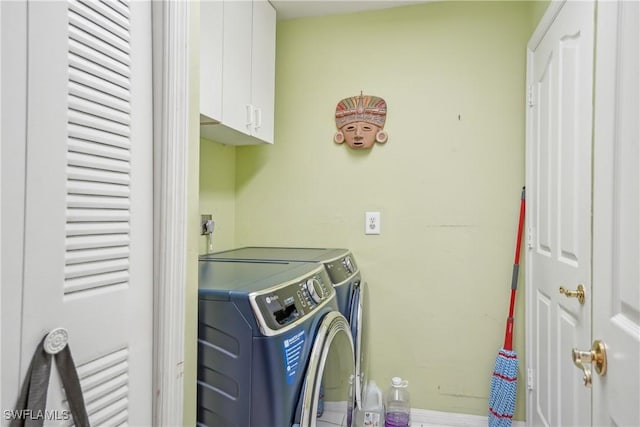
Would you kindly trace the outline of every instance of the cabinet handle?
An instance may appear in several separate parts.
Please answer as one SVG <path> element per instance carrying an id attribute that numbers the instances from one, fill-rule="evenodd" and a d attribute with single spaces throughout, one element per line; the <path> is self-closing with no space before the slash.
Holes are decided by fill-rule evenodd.
<path id="1" fill-rule="evenodd" d="M 253 124 L 253 106 L 249 104 L 246 104 L 246 119 L 245 124 L 248 128 L 249 127 Z"/>
<path id="2" fill-rule="evenodd" d="M 256 108 L 258 107 L 254 108 L 255 119 L 254 122 L 254 129 L 257 130 L 261 127 L 262 123 L 262 119 L 261 108 Z"/>

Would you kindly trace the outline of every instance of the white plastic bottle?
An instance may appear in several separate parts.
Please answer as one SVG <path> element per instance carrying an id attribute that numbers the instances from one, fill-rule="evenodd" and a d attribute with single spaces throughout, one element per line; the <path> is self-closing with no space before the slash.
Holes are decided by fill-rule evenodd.
<path id="1" fill-rule="evenodd" d="M 374 380 L 370 380 L 366 385 L 362 404 L 362 408 L 358 413 L 356 425 L 358 427 L 383 427 L 384 423 L 384 409 L 382 396 L 382 392 L 378 387 Z"/>
<path id="2" fill-rule="evenodd" d="M 391 385 L 386 395 L 385 406 L 385 427 L 408 427 L 411 425 L 410 416 L 410 401 L 408 389 L 408 381 L 402 379 L 398 377 L 393 377 Z"/>

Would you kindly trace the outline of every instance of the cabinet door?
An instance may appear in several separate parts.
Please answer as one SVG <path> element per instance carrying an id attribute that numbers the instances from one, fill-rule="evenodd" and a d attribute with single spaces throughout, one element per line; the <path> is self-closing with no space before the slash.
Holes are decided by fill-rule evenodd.
<path id="1" fill-rule="evenodd" d="M 203 1 L 200 5 L 200 113 L 204 116 L 201 121 L 208 122 L 222 120 L 222 75 L 223 41 L 223 3 L 219 1 Z"/>
<path id="2" fill-rule="evenodd" d="M 251 131 L 252 135 L 268 143 L 273 143 L 274 134 L 275 58 L 276 12 L 269 2 L 265 0 L 254 0 L 253 5 L 252 69 L 251 82 L 253 112 L 254 116 Z"/>
<path id="3" fill-rule="evenodd" d="M 223 46 L 223 84 L 222 107 L 222 121 L 226 126 L 246 134 L 250 134 L 252 116 L 251 105 L 251 83 L 252 11 L 252 1 L 226 1 L 223 3 L 224 13 Z"/>

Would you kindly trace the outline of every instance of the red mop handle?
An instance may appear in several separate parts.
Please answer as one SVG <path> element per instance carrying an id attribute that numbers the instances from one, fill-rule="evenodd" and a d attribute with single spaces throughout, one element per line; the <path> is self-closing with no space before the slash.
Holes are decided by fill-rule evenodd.
<path id="1" fill-rule="evenodd" d="M 525 213 L 525 189 L 523 186 L 521 198 L 518 229 L 517 233 L 516 248 L 515 254 L 514 265 L 519 265 L 520 252 L 521 246 L 521 241 L 522 231 L 524 223 Z"/>
<path id="2" fill-rule="evenodd" d="M 519 261 L 521 248 L 522 232 L 525 214 L 525 189 L 523 186 L 521 197 L 519 220 L 517 234 L 516 247 L 512 277 L 510 304 L 509 313 L 507 321 L 504 345 L 504 349 L 511 351 L 512 349 L 513 333 L 513 324 L 514 320 L 513 318 L 519 268 Z"/>

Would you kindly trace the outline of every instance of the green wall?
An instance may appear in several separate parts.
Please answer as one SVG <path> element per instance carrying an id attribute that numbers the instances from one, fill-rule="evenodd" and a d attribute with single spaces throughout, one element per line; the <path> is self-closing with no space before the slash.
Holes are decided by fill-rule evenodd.
<path id="1" fill-rule="evenodd" d="M 236 201 L 235 185 L 236 157 L 236 147 L 228 146 L 202 139 L 200 144 L 202 160 L 200 170 L 200 181 L 201 185 L 200 196 L 200 213 L 205 214 L 211 214 L 215 222 L 214 232 L 212 244 L 215 251 L 233 248 L 235 243 L 235 219 L 236 211 L 235 207 Z M 199 244 L 199 253 L 209 252 L 209 243 L 206 237 L 200 237 Z"/>
<path id="2" fill-rule="evenodd" d="M 544 9 L 539 2 L 453 2 L 434 3 L 338 16 L 280 21 L 277 28 L 276 103 L 275 145 L 267 146 L 226 147 L 210 141 L 201 140 L 200 185 L 200 213 L 213 213 L 216 221 L 215 251 L 245 245 L 287 245 L 351 248 L 369 285 L 371 296 L 371 376 L 383 387 L 396 375 L 409 379 L 413 407 L 486 416 L 490 378 L 498 349 L 502 346 L 508 305 L 520 192 L 524 182 L 525 90 L 526 43 Z M 390 141 L 364 153 L 333 143 L 335 106 L 338 100 L 361 93 L 383 97 L 389 105 L 386 128 Z M 525 418 L 524 349 L 524 291 L 520 288 L 516 311 L 515 346 L 521 361 L 516 420 Z M 364 212 L 370 210 L 381 211 L 381 236 L 364 236 Z"/>
<path id="3" fill-rule="evenodd" d="M 548 7 L 551 2 L 550 0 L 536 0 L 531 3 L 531 15 L 532 19 L 531 21 L 532 25 L 532 29 L 534 29 L 540 21 L 546 11 Z"/>

